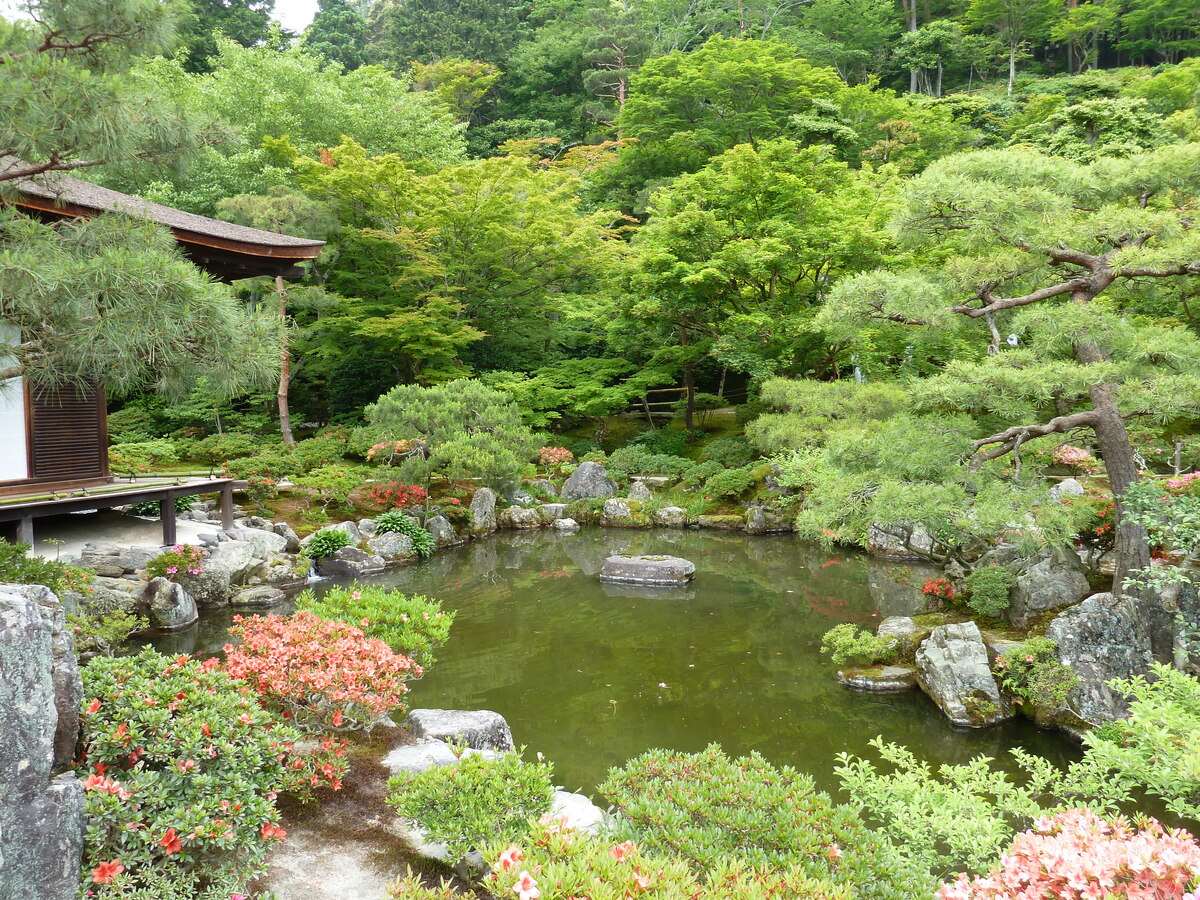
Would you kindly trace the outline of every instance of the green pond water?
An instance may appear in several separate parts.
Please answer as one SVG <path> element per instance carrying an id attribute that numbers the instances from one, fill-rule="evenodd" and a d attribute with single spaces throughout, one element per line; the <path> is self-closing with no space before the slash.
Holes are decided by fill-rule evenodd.
<path id="1" fill-rule="evenodd" d="M 492 709 L 506 716 L 517 742 L 555 762 L 557 781 L 571 789 L 591 790 L 611 767 L 653 746 L 692 751 L 717 741 L 735 755 L 756 749 L 773 762 L 807 770 L 825 789 L 836 790 L 836 753 L 866 753 L 874 736 L 906 744 L 930 762 L 959 762 L 979 753 L 1006 759 L 1008 747 L 1020 746 L 1063 763 L 1078 752 L 1061 734 L 1041 731 L 1023 720 L 981 731 L 954 728 L 922 693 L 876 696 L 850 692 L 835 681 L 832 664 L 818 652 L 822 633 L 842 621 L 874 627 L 881 615 L 908 614 L 920 595 L 915 588 L 895 582 L 896 566 L 857 555 L 832 555 L 789 536 L 755 536 L 691 530 L 628 531 L 588 529 L 568 536 L 548 531 L 504 532 L 371 579 L 405 591 L 437 597 L 458 616 L 435 667 L 411 689 L 411 706 Z M 604 558 L 615 553 L 671 554 L 693 560 L 698 575 L 686 589 L 602 585 L 597 576 Z M 208 617 L 194 630 L 158 641 L 163 650 L 195 652 L 223 644 L 228 615 Z M 915 571 L 911 580 L 922 584 L 926 573 Z"/>

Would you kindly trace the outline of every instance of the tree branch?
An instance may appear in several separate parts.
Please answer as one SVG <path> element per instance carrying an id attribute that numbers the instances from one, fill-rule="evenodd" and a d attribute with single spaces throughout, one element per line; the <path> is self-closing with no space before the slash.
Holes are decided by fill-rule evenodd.
<path id="1" fill-rule="evenodd" d="M 1004 298 L 993 298 L 985 291 L 981 291 L 980 299 L 984 301 L 984 305 L 980 307 L 965 305 L 951 307 L 951 311 L 960 313 L 972 318 L 984 317 L 997 312 L 1027 305 L 1066 294 L 1087 290 L 1092 286 L 1090 277 L 1080 276 L 1080 277 L 1018 297 Z"/>
<path id="2" fill-rule="evenodd" d="M 1045 424 L 1013 426 L 1003 431 L 973 442 L 972 446 L 973 452 L 970 462 L 970 471 L 977 472 L 985 462 L 995 459 L 1017 450 L 1025 442 L 1031 439 L 1057 433 L 1066 433 L 1077 428 L 1090 427 L 1095 424 L 1096 416 L 1095 411 L 1089 410 L 1069 415 L 1055 417 Z"/>

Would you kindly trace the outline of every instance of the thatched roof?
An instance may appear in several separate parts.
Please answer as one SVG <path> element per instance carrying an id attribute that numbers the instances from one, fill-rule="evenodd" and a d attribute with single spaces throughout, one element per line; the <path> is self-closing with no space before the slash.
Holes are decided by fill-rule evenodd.
<path id="1" fill-rule="evenodd" d="M 296 263 L 315 258 L 325 242 L 281 234 L 226 222 L 176 209 L 103 187 L 57 172 L 49 172 L 34 178 L 3 179 L 4 173 L 24 164 L 15 157 L 0 157 L 0 184 L 19 192 L 19 196 L 7 200 L 12 204 L 51 218 L 89 217 L 103 213 L 120 213 L 154 222 L 169 228 L 191 258 L 201 267 L 226 280 L 263 275 L 297 275 Z"/>

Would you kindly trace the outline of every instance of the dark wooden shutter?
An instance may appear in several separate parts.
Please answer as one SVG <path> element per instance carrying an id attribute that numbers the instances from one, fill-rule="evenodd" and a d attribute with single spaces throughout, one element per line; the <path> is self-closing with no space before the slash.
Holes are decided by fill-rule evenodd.
<path id="1" fill-rule="evenodd" d="M 68 479 L 106 476 L 107 472 L 107 440 L 103 389 L 95 384 L 81 387 L 69 386 L 48 390 L 31 389 L 29 397 L 30 429 L 31 477 L 37 479 L 53 478 Z"/>

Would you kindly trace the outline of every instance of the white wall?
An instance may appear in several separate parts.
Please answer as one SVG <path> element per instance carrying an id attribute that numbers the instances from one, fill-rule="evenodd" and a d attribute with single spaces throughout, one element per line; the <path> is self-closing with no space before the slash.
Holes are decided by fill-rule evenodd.
<path id="1" fill-rule="evenodd" d="M 18 480 L 28 478 L 28 468 L 23 379 L 13 378 L 0 383 L 0 481 Z M 0 322 L 0 346 L 17 340 L 14 328 Z M 10 357 L 0 351 L 0 365 L 5 365 Z"/>

